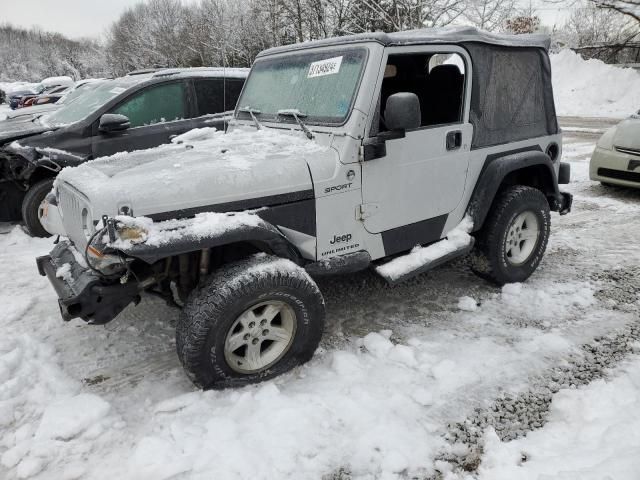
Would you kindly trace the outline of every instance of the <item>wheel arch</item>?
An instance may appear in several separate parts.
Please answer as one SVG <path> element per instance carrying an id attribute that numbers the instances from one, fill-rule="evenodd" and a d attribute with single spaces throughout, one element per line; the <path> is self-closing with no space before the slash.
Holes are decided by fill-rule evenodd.
<path id="1" fill-rule="evenodd" d="M 29 187 L 30 187 L 39 182 L 43 180 L 52 179 L 56 177 L 58 172 L 55 172 L 42 166 L 38 166 L 28 178 Z"/>
<path id="2" fill-rule="evenodd" d="M 300 265 L 302 258 L 295 246 L 273 225 L 257 217 L 258 221 L 254 223 L 240 223 L 215 235 L 198 237 L 187 232 L 178 238 L 160 245 L 153 245 L 139 244 L 127 249 L 120 250 L 125 254 L 151 264 L 163 259 L 180 255 L 197 252 L 208 249 L 218 249 L 235 245 L 250 245 L 258 251 L 289 259 Z"/>
<path id="3" fill-rule="evenodd" d="M 559 211 L 563 204 L 563 197 L 558 188 L 558 181 L 553 162 L 547 154 L 537 150 L 530 150 L 503 155 L 487 159 L 473 192 L 467 208 L 467 214 L 472 217 L 475 232 L 482 227 L 499 191 L 514 185 L 523 185 L 538 189 L 545 195 L 552 211 Z"/>

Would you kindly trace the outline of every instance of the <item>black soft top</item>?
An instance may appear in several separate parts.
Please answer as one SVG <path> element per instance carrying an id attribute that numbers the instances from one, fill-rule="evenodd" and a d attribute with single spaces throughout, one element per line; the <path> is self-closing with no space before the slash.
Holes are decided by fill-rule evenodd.
<path id="1" fill-rule="evenodd" d="M 518 35 L 490 33 L 473 27 L 463 26 L 459 27 L 429 28 L 390 33 L 376 32 L 370 32 L 318 40 L 271 48 L 260 53 L 258 57 L 280 53 L 318 47 L 340 45 L 361 42 L 376 42 L 385 46 L 395 46 L 425 44 L 448 44 L 479 43 L 507 47 L 528 47 L 541 48 L 548 51 L 550 44 L 550 36 L 542 34 L 522 34 Z"/>

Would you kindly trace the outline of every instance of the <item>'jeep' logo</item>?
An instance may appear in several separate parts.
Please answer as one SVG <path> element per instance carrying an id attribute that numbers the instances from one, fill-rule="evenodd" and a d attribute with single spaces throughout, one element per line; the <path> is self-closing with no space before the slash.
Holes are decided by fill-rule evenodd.
<path id="1" fill-rule="evenodd" d="M 345 234 L 340 236 L 334 235 L 333 239 L 328 242 L 333 245 L 333 244 L 347 242 L 351 241 L 353 235 L 349 234 Z"/>
<path id="2" fill-rule="evenodd" d="M 337 185 L 330 187 L 326 187 L 324 191 L 326 194 L 336 191 L 338 191 L 349 188 L 351 187 L 352 183 L 348 183 L 346 184 Z"/>

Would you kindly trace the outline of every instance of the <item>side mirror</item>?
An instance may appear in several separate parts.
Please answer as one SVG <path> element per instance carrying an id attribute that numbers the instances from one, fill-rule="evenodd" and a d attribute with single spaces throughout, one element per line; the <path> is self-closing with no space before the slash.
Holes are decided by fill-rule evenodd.
<path id="1" fill-rule="evenodd" d="M 128 117 L 123 115 L 117 114 L 105 114 L 100 117 L 99 130 L 100 132 L 109 133 L 123 131 L 130 128 L 130 121 Z"/>
<path id="2" fill-rule="evenodd" d="M 386 107 L 384 116 L 386 125 L 389 130 L 407 130 L 419 128 L 421 124 L 421 111 L 419 99 L 416 94 L 408 92 L 401 92 L 389 96 L 386 102 Z"/>

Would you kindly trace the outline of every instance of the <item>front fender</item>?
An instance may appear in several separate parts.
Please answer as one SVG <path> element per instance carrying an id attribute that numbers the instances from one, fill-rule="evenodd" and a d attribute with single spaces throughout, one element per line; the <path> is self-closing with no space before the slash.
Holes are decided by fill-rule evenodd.
<path id="1" fill-rule="evenodd" d="M 565 202 L 563 195 L 559 192 L 557 175 L 552 161 L 548 155 L 540 151 L 529 150 L 492 158 L 488 158 L 478 180 L 467 209 L 467 213 L 473 220 L 475 231 L 481 228 L 489 212 L 494 199 L 503 183 L 519 176 L 518 183 L 532 186 L 539 189 L 547 196 L 552 210 L 556 211 L 560 210 Z"/>
<path id="2" fill-rule="evenodd" d="M 241 212 L 236 214 L 218 213 L 207 213 L 199 214 L 192 218 L 144 224 L 149 232 L 147 240 L 143 243 L 134 244 L 117 240 L 109 246 L 123 253 L 127 256 L 140 259 L 149 264 L 165 258 L 201 250 L 236 243 L 252 243 L 273 254 L 300 263 L 300 256 L 295 248 L 277 228 L 253 213 Z M 122 222 L 122 216 L 116 219 Z"/>

